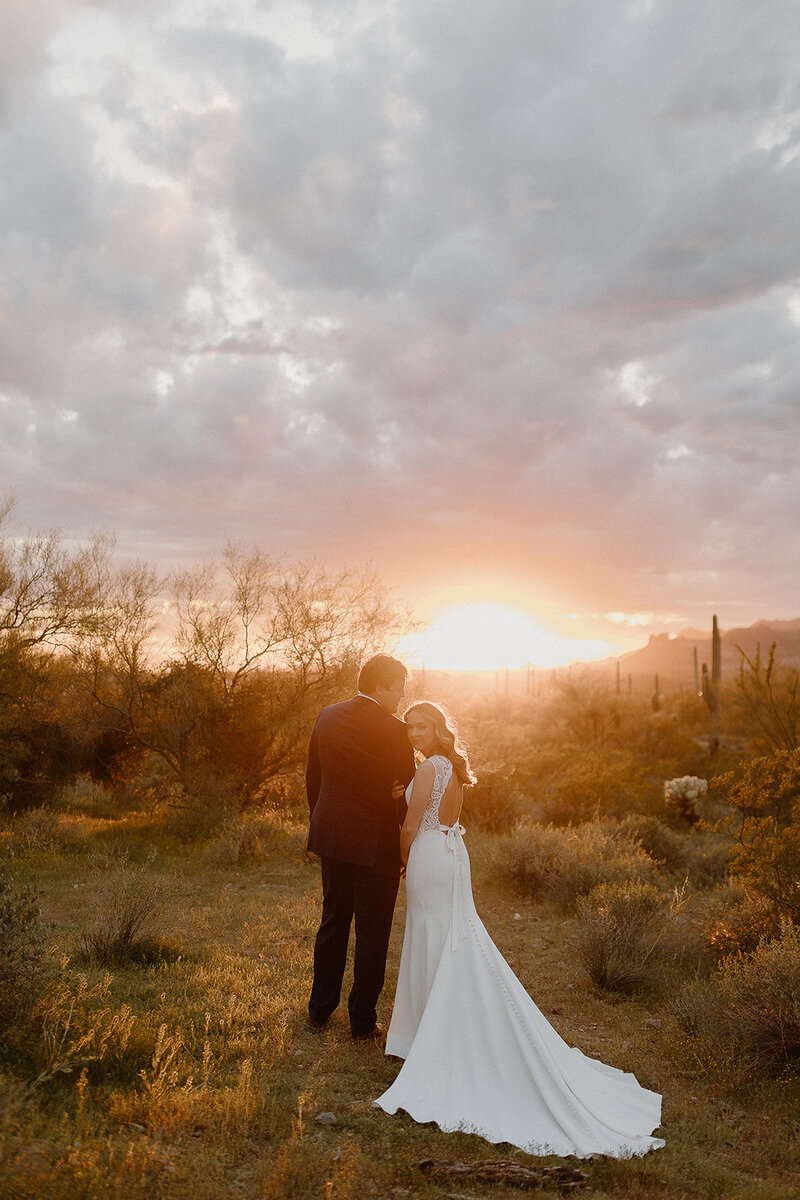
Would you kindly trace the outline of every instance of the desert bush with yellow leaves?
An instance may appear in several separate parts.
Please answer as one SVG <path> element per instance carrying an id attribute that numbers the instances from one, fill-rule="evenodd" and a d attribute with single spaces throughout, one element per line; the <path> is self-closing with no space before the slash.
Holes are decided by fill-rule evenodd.
<path id="1" fill-rule="evenodd" d="M 800 1065 L 800 931 L 786 921 L 777 937 L 761 941 L 751 953 L 733 953 L 723 958 L 711 979 L 687 981 L 671 1002 L 670 1011 L 675 1021 L 688 1037 L 692 1053 L 701 1064 L 717 1063 L 734 1079 L 742 1081 L 760 1072 L 787 1072 Z"/>

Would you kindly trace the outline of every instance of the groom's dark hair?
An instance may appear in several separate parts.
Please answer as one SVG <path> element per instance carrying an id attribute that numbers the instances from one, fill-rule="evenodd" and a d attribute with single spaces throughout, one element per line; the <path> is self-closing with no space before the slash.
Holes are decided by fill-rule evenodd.
<path id="1" fill-rule="evenodd" d="M 377 687 L 389 688 L 399 678 L 406 679 L 408 673 L 406 668 L 402 662 L 386 654 L 380 654 L 371 658 L 362 665 L 358 679 L 358 692 L 370 695 Z"/>

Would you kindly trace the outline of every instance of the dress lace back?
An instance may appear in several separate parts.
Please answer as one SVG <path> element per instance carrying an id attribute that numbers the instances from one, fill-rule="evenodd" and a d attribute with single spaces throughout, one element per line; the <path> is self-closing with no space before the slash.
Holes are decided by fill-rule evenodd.
<path id="1" fill-rule="evenodd" d="M 434 766 L 435 775 L 431 794 L 420 824 L 420 830 L 436 830 L 440 829 L 439 810 L 439 805 L 452 776 L 453 768 L 449 759 L 440 755 L 433 755 L 428 759 Z"/>

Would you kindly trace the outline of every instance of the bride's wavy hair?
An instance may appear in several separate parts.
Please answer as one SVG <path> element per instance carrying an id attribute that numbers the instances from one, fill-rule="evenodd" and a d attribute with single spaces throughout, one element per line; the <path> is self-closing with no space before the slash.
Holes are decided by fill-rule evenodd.
<path id="1" fill-rule="evenodd" d="M 433 723 L 436 740 L 436 751 L 448 758 L 453 765 L 454 772 L 462 785 L 474 784 L 476 779 L 468 760 L 466 748 L 459 738 L 454 722 L 447 712 L 438 705 L 428 701 L 419 701 L 411 704 L 402 715 L 405 722 L 411 713 L 418 713 Z"/>

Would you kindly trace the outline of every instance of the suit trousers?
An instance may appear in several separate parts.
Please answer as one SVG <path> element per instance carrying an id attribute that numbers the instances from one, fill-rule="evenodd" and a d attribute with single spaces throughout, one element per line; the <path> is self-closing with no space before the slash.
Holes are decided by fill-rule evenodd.
<path id="1" fill-rule="evenodd" d="M 324 856 L 321 860 L 323 895 L 322 917 L 314 948 L 314 979 L 308 1009 L 311 1019 L 319 1023 L 327 1020 L 339 1004 L 352 922 L 355 916 L 354 978 L 348 1001 L 351 1032 L 357 1036 L 369 1033 L 376 1023 L 376 1003 L 383 986 L 388 946 L 399 881 L 399 869 L 381 869 L 348 863 Z"/>

